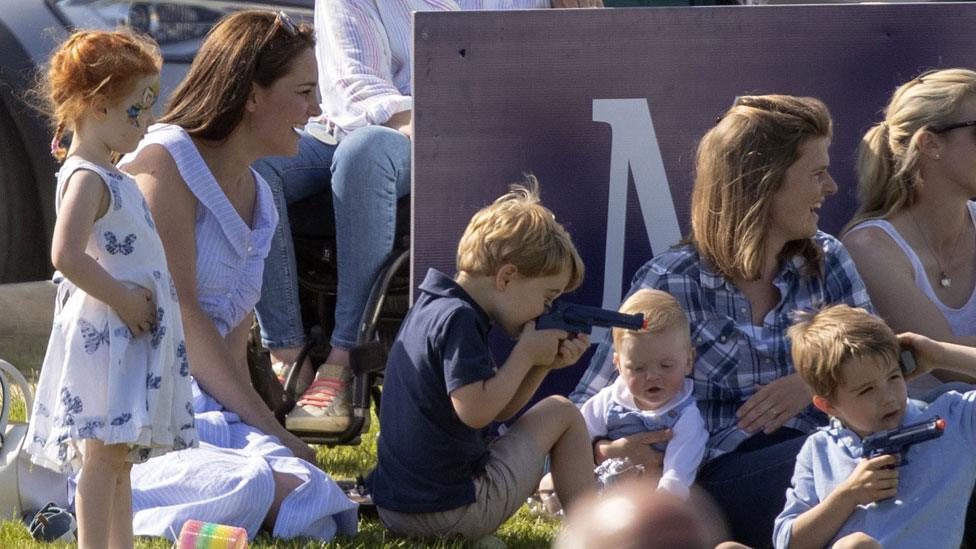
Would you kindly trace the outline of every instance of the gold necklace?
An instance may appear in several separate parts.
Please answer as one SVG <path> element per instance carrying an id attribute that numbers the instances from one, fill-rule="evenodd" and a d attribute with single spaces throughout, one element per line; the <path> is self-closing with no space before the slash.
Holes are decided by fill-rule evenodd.
<path id="1" fill-rule="evenodd" d="M 923 241 L 935 260 L 940 270 L 939 275 L 939 285 L 947 290 L 951 285 L 951 278 L 948 273 L 948 271 L 943 265 L 939 257 L 936 253 L 933 247 L 929 242 L 925 234 L 910 208 L 909 208 L 909 214 L 913 221 Z M 960 231 L 957 235 L 949 257 L 950 262 L 955 253 L 964 231 Z"/>

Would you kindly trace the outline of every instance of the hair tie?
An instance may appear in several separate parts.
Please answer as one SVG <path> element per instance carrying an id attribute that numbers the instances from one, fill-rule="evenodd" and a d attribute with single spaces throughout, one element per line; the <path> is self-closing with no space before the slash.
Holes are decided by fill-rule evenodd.
<path id="1" fill-rule="evenodd" d="M 63 150 L 61 146 L 61 142 L 63 138 L 65 126 L 63 122 L 58 124 L 51 142 L 50 145 L 50 153 L 56 158 L 61 159 Z"/>

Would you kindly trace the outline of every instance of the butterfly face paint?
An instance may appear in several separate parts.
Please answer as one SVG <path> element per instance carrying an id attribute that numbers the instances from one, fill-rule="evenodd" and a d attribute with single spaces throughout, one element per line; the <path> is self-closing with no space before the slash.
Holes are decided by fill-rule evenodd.
<path id="1" fill-rule="evenodd" d="M 159 95 L 160 85 L 159 79 L 143 91 L 141 100 L 128 108 L 126 112 L 129 123 L 136 128 L 142 130 L 143 129 L 143 118 L 140 116 L 145 112 L 151 112 Z"/>

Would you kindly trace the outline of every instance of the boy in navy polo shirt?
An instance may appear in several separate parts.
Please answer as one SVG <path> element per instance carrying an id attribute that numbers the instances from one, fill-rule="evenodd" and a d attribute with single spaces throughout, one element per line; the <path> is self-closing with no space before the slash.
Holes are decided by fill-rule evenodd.
<path id="1" fill-rule="evenodd" d="M 592 453 L 583 417 L 569 400 L 555 395 L 540 401 L 519 418 L 504 434 L 488 444 L 484 438 L 489 423 L 509 419 L 525 405 L 549 370 L 574 364 L 590 343 L 584 334 L 572 339 L 562 330 L 534 330 L 535 321 L 560 294 L 580 286 L 584 267 L 568 233 L 539 202 L 537 181 L 531 175 L 524 186 L 519 185 L 473 216 L 459 243 L 455 279 L 431 268 L 420 287 L 420 293 L 397 336 L 388 358 L 380 416 L 382 428 L 378 443 L 378 465 L 366 480 L 384 526 L 404 536 L 478 538 L 492 533 L 532 494 L 543 474 L 544 457 L 551 453 L 551 470 L 560 498 L 568 507 L 594 488 Z M 518 342 L 505 362 L 496 366 L 489 351 L 488 334 L 492 322 Z"/>

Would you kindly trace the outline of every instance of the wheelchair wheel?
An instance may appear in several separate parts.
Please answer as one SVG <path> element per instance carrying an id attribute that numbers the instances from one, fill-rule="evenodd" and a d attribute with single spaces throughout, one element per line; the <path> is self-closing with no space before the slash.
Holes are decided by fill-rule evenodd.
<path id="1" fill-rule="evenodd" d="M 350 350 L 350 364 L 353 384 L 351 408 L 352 416 L 346 429 L 339 433 L 291 431 L 307 443 L 333 445 L 354 445 L 359 443 L 362 432 L 367 424 L 372 401 L 379 405 L 380 391 L 388 350 L 407 311 L 409 304 L 409 249 L 396 249 L 390 256 L 374 282 L 360 322 L 357 337 L 357 345 Z"/>

